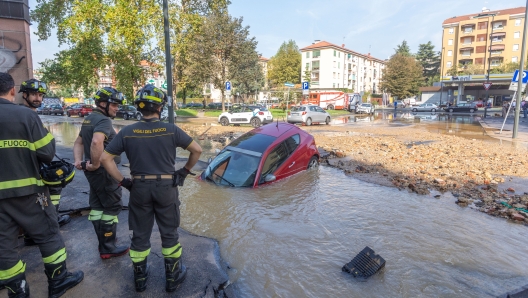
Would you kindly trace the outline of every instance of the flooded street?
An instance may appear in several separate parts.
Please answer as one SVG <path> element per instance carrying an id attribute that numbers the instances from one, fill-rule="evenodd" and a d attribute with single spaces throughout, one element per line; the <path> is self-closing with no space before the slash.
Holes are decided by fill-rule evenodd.
<path id="1" fill-rule="evenodd" d="M 360 181 L 346 176 L 339 170 L 322 167 L 317 171 L 305 172 L 275 184 L 257 189 L 236 189 L 219 187 L 200 181 L 191 181 L 182 190 L 182 227 L 196 234 L 214 238 L 219 241 L 222 256 L 232 268 L 230 275 L 242 297 L 368 297 L 493 297 L 528 283 L 528 278 L 525 264 L 528 260 L 528 251 L 516 248 L 524 247 L 528 231 L 525 227 L 456 206 L 452 196 L 446 195 L 437 200 L 430 196 L 422 196 Z M 382 273 L 374 276 L 366 282 L 358 282 L 340 269 L 366 246 L 371 247 L 387 261 L 386 266 Z"/>
<path id="2" fill-rule="evenodd" d="M 447 192 L 436 199 L 438 192 L 422 195 L 362 181 L 346 175 L 342 170 L 323 166 L 316 170 L 305 172 L 258 189 L 237 189 L 218 186 L 195 179 L 187 179 L 184 187 L 180 190 L 181 208 L 181 227 L 192 233 L 218 239 L 222 257 L 230 266 L 230 280 L 241 297 L 493 297 L 528 284 L 528 252 L 525 248 L 528 230 L 525 226 L 455 205 L 456 198 Z M 468 138 L 496 142 L 485 134 L 473 117 L 465 116 L 444 119 L 439 115 L 434 119 L 409 116 L 384 113 L 372 116 L 348 117 L 335 119 L 333 125 L 339 126 L 370 125 L 408 126 L 417 124 L 432 133 L 451 134 Z M 354 280 L 351 275 L 342 272 L 341 268 L 366 246 L 370 247 L 387 261 L 385 269 L 365 282 Z M 73 124 L 69 118 L 67 123 L 44 122 L 60 146 L 72 146 L 80 127 L 80 122 Z M 218 145 L 206 140 L 199 141 L 204 148 L 203 161 L 214 154 Z M 115 127 L 119 131 L 121 121 Z"/>

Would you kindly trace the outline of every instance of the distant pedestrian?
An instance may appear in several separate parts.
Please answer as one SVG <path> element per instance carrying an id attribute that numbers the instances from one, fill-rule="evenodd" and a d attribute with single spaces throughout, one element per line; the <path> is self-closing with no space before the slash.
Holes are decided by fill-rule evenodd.
<path id="1" fill-rule="evenodd" d="M 394 108 L 396 111 L 397 107 L 397 101 L 394 101 Z"/>
<path id="2" fill-rule="evenodd" d="M 522 100 L 521 107 L 523 111 L 523 118 L 527 118 L 528 110 L 528 103 L 526 102 L 526 98 Z"/>

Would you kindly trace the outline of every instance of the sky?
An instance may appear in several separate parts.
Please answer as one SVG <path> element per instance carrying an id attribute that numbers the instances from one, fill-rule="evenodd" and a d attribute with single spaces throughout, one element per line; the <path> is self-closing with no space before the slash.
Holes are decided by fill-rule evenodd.
<path id="1" fill-rule="evenodd" d="M 232 0 L 228 12 L 234 17 L 243 18 L 243 26 L 249 26 L 250 36 L 254 36 L 258 42 L 257 51 L 266 58 L 275 55 L 282 43 L 289 40 L 294 40 L 299 48 L 309 46 L 316 40 L 323 40 L 338 45 L 345 44 L 345 48 L 364 54 L 370 53 L 374 58 L 387 59 L 394 53 L 394 49 L 405 39 L 413 52 L 417 52 L 419 44 L 431 41 L 438 52 L 441 48 L 442 22 L 451 17 L 481 12 L 483 7 L 495 10 L 525 6 L 526 0 L 444 0 L 440 1 L 422 0 L 317 0 L 270 0 L 264 1 Z M 61 50 L 55 37 L 39 42 L 35 34 L 31 35 L 34 68 L 38 70 L 40 62 L 47 58 L 53 58 L 54 54 Z M 30 9 L 36 6 L 36 0 L 29 0 Z"/>

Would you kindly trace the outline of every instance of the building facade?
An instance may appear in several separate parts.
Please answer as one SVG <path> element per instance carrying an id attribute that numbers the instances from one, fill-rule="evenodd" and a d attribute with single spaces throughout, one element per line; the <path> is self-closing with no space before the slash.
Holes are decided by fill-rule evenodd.
<path id="1" fill-rule="evenodd" d="M 321 89 L 344 88 L 352 89 L 356 92 L 362 92 L 381 93 L 380 84 L 383 71 L 386 61 L 372 57 L 370 53 L 366 55 L 355 52 L 346 48 L 345 45 L 339 46 L 333 44 L 325 41 L 316 41 L 312 45 L 305 47 L 300 50 L 302 54 L 302 64 L 301 77 L 304 82 L 308 72 L 310 79 L 310 89 Z"/>
<path id="2" fill-rule="evenodd" d="M 524 21 L 525 7 L 514 8 L 492 11 L 484 7 L 480 13 L 454 17 L 445 20 L 442 25 L 443 29 L 442 48 L 442 77 L 453 66 L 457 65 L 459 70 L 470 64 L 482 65 L 485 71 L 491 68 L 510 62 L 519 63 L 521 58 L 522 38 L 524 26 Z"/>

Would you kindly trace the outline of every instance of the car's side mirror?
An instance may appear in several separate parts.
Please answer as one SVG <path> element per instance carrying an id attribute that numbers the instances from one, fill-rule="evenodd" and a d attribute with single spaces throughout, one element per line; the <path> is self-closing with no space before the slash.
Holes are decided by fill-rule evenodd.
<path id="1" fill-rule="evenodd" d="M 272 182 L 276 180 L 276 176 L 272 174 L 269 174 L 265 176 L 264 181 L 267 182 Z"/>

